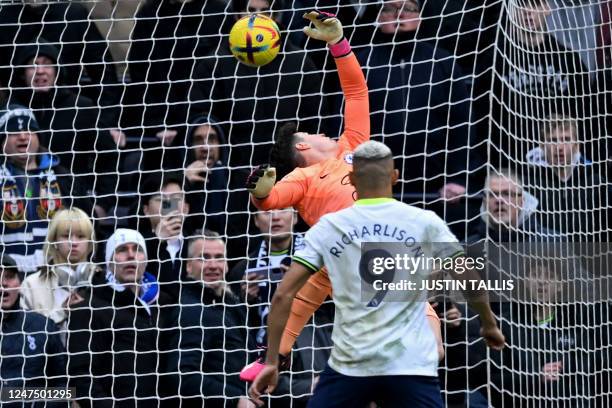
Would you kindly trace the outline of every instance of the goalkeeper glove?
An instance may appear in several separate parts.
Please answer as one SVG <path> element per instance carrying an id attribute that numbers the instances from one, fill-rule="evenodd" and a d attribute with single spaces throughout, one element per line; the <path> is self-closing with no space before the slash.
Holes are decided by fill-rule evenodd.
<path id="1" fill-rule="evenodd" d="M 314 26 L 314 28 L 307 26 L 303 30 L 306 35 L 314 39 L 325 41 L 330 45 L 334 45 L 341 41 L 344 37 L 342 24 L 340 22 L 333 14 L 317 11 L 311 11 L 303 15 L 304 18 L 310 21 Z"/>
<path id="2" fill-rule="evenodd" d="M 247 178 L 246 183 L 246 187 L 253 196 L 258 199 L 263 199 L 267 197 L 275 184 L 276 178 L 276 169 L 266 164 L 265 165 L 261 165 L 254 169 Z"/>

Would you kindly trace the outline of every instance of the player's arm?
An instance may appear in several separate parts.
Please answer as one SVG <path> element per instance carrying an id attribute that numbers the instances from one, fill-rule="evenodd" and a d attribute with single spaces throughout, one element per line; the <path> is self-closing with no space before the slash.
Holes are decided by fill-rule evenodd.
<path id="1" fill-rule="evenodd" d="M 339 142 L 350 150 L 354 150 L 359 145 L 369 140 L 370 136 L 370 117 L 368 91 L 365 79 L 358 61 L 355 55 L 351 52 L 347 57 L 335 58 L 341 85 L 345 99 L 344 118 L 344 131 L 340 138 Z"/>
<path id="2" fill-rule="evenodd" d="M 268 316 L 268 348 L 266 354 L 266 366 L 255 380 L 249 390 L 250 396 L 259 407 L 264 403 L 260 399 L 262 393 L 271 393 L 276 387 L 278 379 L 279 348 L 282 334 L 288 319 L 290 312 L 292 303 L 297 293 L 304 285 L 316 268 L 304 266 L 305 264 L 294 261 L 284 276 L 273 297 L 271 304 L 270 312 Z"/>
<path id="3" fill-rule="evenodd" d="M 362 143 L 368 141 L 370 137 L 370 118 L 368 92 L 367 84 L 359 63 L 343 33 L 341 22 L 331 14 L 316 11 L 312 11 L 303 16 L 312 22 L 315 27 L 305 27 L 304 32 L 309 36 L 313 38 L 326 41 L 330 51 L 335 60 L 342 89 L 345 99 L 344 121 L 345 127 L 339 142 L 345 149 L 352 150 Z"/>
<path id="4" fill-rule="evenodd" d="M 488 346 L 499 351 L 504 347 L 505 339 L 496 322 L 495 316 L 490 307 L 488 295 L 486 290 L 467 289 L 462 291 L 464 296 L 468 303 L 468 307 L 475 311 L 479 314 L 481 325 L 481 335 L 485 340 Z M 465 282 L 465 288 L 472 288 L 470 282 L 481 281 L 480 275 L 475 269 L 466 267 L 464 272 L 459 273 L 450 269 L 451 276 L 456 280 Z M 467 265 L 464 261 L 461 265 Z"/>
<path id="5" fill-rule="evenodd" d="M 304 196 L 308 182 L 307 177 L 303 170 L 298 168 L 290 173 L 276 184 L 276 169 L 267 165 L 261 165 L 254 170 L 247 179 L 246 183 L 246 187 L 251 194 L 251 200 L 257 209 L 265 211 L 275 209 L 279 209 L 296 206 L 300 202 Z"/>
<path id="6" fill-rule="evenodd" d="M 464 296 L 468 303 L 468 306 L 479 314 L 481 322 L 481 335 L 485 340 L 488 346 L 498 350 L 504 347 L 505 338 L 497 326 L 495 316 L 490 307 L 488 295 L 485 290 L 473 290 L 472 282 L 480 281 L 481 277 L 477 270 L 468 266 L 473 264 L 464 260 L 460 261 L 459 258 L 464 258 L 465 256 L 463 249 L 458 243 L 456 238 L 445 223 L 436 215 L 429 219 L 428 233 L 429 237 L 429 242 L 433 243 L 435 249 L 433 258 L 448 259 L 456 260 L 451 265 L 463 265 L 462 271 L 458 272 L 453 269 L 449 269 L 448 271 L 454 279 L 465 283 L 466 290 L 462 291 Z"/>

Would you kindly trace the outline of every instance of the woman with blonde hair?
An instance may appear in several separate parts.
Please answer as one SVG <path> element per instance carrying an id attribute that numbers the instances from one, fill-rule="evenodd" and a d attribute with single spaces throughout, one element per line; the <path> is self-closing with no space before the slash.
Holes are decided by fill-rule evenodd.
<path id="1" fill-rule="evenodd" d="M 46 263 L 39 271 L 27 277 L 24 281 L 21 288 L 21 305 L 24 309 L 33 310 L 46 316 L 62 327 L 67 316 L 66 310 L 69 305 L 81 299 L 76 290 L 80 287 L 89 286 L 95 267 L 91 260 L 95 241 L 93 225 L 87 214 L 78 208 L 60 210 L 50 222 L 45 245 L 43 251 L 45 255 Z"/>

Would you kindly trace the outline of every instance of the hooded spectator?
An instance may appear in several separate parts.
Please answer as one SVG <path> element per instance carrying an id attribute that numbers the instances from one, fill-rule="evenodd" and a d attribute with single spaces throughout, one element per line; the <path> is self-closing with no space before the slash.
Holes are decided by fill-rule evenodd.
<path id="1" fill-rule="evenodd" d="M 247 350 L 255 347 L 245 328 L 246 317 L 244 308 L 229 289 L 225 278 L 228 268 L 226 258 L 225 243 L 217 233 L 210 231 L 204 231 L 203 235 L 190 239 L 186 270 L 188 275 L 193 281 L 182 284 L 179 325 L 182 329 L 174 341 L 181 352 L 172 354 L 168 371 L 180 373 L 180 394 L 183 405 L 189 407 L 252 407 L 246 396 L 246 385 L 239 380 L 238 375 L 241 369 L 247 362 Z"/>
<path id="2" fill-rule="evenodd" d="M 60 50 L 57 59 L 64 72 L 64 85 L 74 88 L 79 87 L 79 93 L 87 96 L 101 105 L 110 108 L 118 103 L 122 91 L 118 83 L 112 58 L 107 43 L 98 30 L 93 20 L 89 18 L 88 11 L 78 2 L 42 2 L 34 0 L 25 0 L 2 5 L 0 9 L 0 24 L 2 31 L 0 38 L 0 60 L 3 66 L 0 72 L 0 80 L 7 84 L 12 74 L 9 67 L 19 65 L 15 59 L 17 55 L 15 47 L 30 44 L 36 47 L 39 43 L 40 39 L 44 38 Z"/>
<path id="3" fill-rule="evenodd" d="M 80 184 L 74 181 L 70 173 L 60 165 L 57 157 L 43 149 L 40 145 L 38 136 L 39 126 L 32 111 L 20 105 L 9 105 L 6 110 L 0 111 L 0 135 L 2 139 L 3 159 L 0 165 L 0 183 L 2 187 L 2 218 L 0 240 L 8 254 L 12 254 L 22 272 L 36 271 L 45 261 L 41 251 L 48 229 L 49 220 L 62 208 L 78 207 L 87 212 L 91 211 L 91 204 L 82 190 Z"/>
<path id="4" fill-rule="evenodd" d="M 0 261 L 0 298 L 1 302 L 0 315 L 0 377 L 2 381 L 3 394 L 9 389 L 21 390 L 27 387 L 40 387 L 45 388 L 56 387 L 63 390 L 66 386 L 66 359 L 65 350 L 60 338 L 59 330 L 52 321 L 37 313 L 23 310 L 19 305 L 19 292 L 21 284 L 21 279 L 15 263 L 8 255 L 2 255 Z M 3 398 L 2 406 L 9 408 L 24 407 L 23 401 L 17 401 L 13 404 Z M 66 407 L 66 402 L 56 402 L 48 401 L 45 406 L 51 408 Z"/>
<path id="5" fill-rule="evenodd" d="M 59 50 L 53 45 L 40 38 L 38 45 L 26 45 L 18 47 L 15 62 L 16 66 L 13 77 L 13 85 L 17 88 L 11 96 L 20 103 L 31 108 L 35 114 L 40 128 L 39 137 L 42 144 L 57 155 L 63 167 L 70 170 L 85 190 L 94 190 L 96 194 L 96 204 L 107 211 L 114 203 L 115 187 L 115 178 L 113 174 L 116 170 L 115 145 L 107 129 L 111 126 L 110 122 L 104 120 L 101 109 L 88 98 L 75 93 L 64 86 L 65 68 L 58 64 Z M 99 215 L 105 214 L 98 210 Z M 97 178 L 90 175 L 97 174 Z"/>
<path id="6" fill-rule="evenodd" d="M 77 290 L 90 287 L 92 275 L 96 269 L 91 262 L 91 258 L 94 247 L 95 239 L 93 225 L 89 217 L 81 210 L 77 208 L 60 210 L 51 220 L 43 252 L 46 257 L 46 264 L 36 273 L 25 278 L 21 290 L 21 306 L 25 309 L 40 313 L 51 319 L 58 325 L 63 325 L 67 316 L 67 309 L 70 304 L 75 303 L 82 299 Z"/>
<path id="7" fill-rule="evenodd" d="M 194 72 L 190 96 L 192 116 L 206 111 L 219 120 L 225 131 L 229 143 L 232 147 L 232 153 L 229 159 L 229 166 L 250 168 L 254 163 L 266 163 L 273 143 L 273 137 L 277 124 L 282 121 L 293 120 L 300 120 L 300 129 L 310 129 L 314 132 L 321 128 L 320 117 L 327 115 L 327 106 L 325 98 L 321 98 L 322 86 L 322 77 L 304 50 L 293 45 L 287 38 L 283 37 L 279 55 L 272 62 L 257 69 L 257 80 L 254 80 L 255 71 L 237 60 L 230 52 L 228 43 L 225 39 L 221 42 L 217 51 L 200 60 Z M 249 7 L 263 6 L 267 3 L 269 9 L 282 8 L 280 1 L 269 2 L 263 1 L 259 6 L 249 3 Z M 234 17 L 238 20 L 247 10 L 237 4 Z M 281 13 L 272 13 L 273 18 L 280 19 Z"/>
<path id="8" fill-rule="evenodd" d="M 210 116 L 204 115 L 193 118 L 190 123 L 187 135 L 186 145 L 187 151 L 185 163 L 180 166 L 185 168 L 185 176 L 188 180 L 188 200 L 192 208 L 190 220 L 200 228 L 226 232 L 228 236 L 236 237 L 244 233 L 244 226 L 248 224 L 247 215 L 249 199 L 243 188 L 243 181 L 247 175 L 245 171 L 238 169 L 231 169 L 228 164 L 229 149 L 223 128 Z"/>
<path id="9" fill-rule="evenodd" d="M 167 352 L 171 347 L 166 341 L 169 329 L 176 324 L 176 314 L 165 294 L 161 291 L 155 276 L 145 271 L 148 259 L 145 239 L 135 230 L 119 229 L 107 240 L 105 253 L 106 271 L 97 273 L 93 276 L 91 289 L 82 302 L 73 305 L 68 316 L 68 339 L 70 386 L 76 387 L 77 401 L 81 407 L 100 406 L 143 407 L 159 407 L 160 397 L 171 391 L 167 388 L 163 369 L 166 365 Z"/>

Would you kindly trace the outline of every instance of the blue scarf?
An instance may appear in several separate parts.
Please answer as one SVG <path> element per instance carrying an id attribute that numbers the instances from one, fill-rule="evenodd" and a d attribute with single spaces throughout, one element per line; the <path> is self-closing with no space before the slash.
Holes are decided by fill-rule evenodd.
<path id="1" fill-rule="evenodd" d="M 149 305 L 157 301 L 159 294 L 159 284 L 155 276 L 147 272 L 144 272 L 139 288 L 139 294 L 138 298 L 145 304 Z M 123 284 L 119 283 L 112 272 L 107 270 L 106 274 L 106 278 L 111 287 L 118 292 L 123 292 L 126 288 Z"/>

